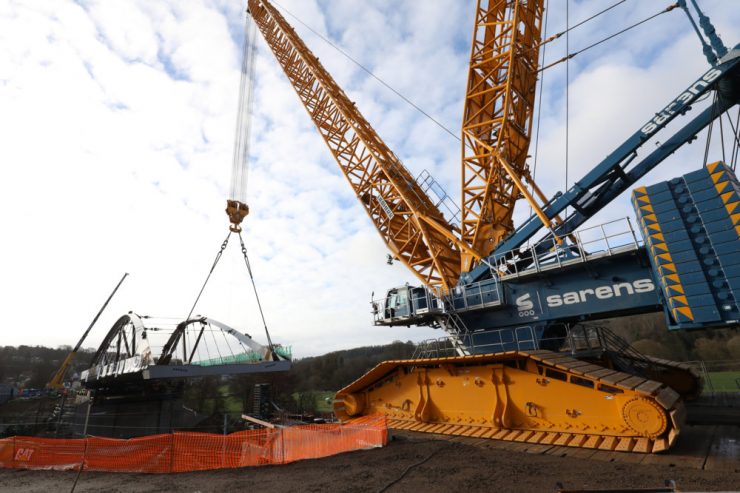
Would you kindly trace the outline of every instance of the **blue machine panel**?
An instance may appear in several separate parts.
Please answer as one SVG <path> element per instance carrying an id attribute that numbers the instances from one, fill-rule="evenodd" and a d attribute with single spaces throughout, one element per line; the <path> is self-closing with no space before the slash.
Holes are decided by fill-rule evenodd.
<path id="1" fill-rule="evenodd" d="M 670 329 L 694 328 L 738 323 L 740 312 L 738 305 L 740 298 L 740 206 L 740 185 L 733 171 L 720 161 L 678 178 L 634 190 L 632 201 L 649 254 L 650 262 L 666 303 L 666 309 Z"/>

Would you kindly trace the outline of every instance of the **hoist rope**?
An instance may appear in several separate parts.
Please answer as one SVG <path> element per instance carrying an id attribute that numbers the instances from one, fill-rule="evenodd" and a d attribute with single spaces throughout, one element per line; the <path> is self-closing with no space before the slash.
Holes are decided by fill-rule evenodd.
<path id="1" fill-rule="evenodd" d="M 532 180 L 537 179 L 537 161 L 539 157 L 540 143 L 540 125 L 542 113 L 542 91 L 545 85 L 545 74 L 543 73 L 540 77 L 540 83 L 538 89 L 540 94 L 537 97 L 538 101 L 537 110 L 537 129 L 534 135 L 534 162 L 532 165 Z M 543 27 L 543 31 L 547 37 L 547 23 L 548 13 L 550 9 L 550 0 L 547 0 L 545 7 L 545 21 Z M 540 56 L 540 66 L 545 62 L 545 53 L 547 50 L 547 45 L 542 47 L 542 53 Z M 532 213 L 532 208 L 530 205 L 529 210 L 530 216 Z"/>
<path id="2" fill-rule="evenodd" d="M 726 116 L 733 136 L 732 141 L 732 148 L 729 154 L 730 158 L 730 162 L 725 161 L 733 170 L 735 169 L 738 152 L 740 148 L 740 128 L 738 128 L 740 125 L 740 108 L 738 108 L 737 123 L 733 124 L 732 118 L 731 118 L 729 110 L 725 112 L 725 116 Z M 723 161 L 724 159 L 724 152 L 723 154 Z M 720 122 L 721 124 L 721 117 Z M 724 141 L 723 146 L 724 148 Z"/>
<path id="3" fill-rule="evenodd" d="M 554 35 L 547 37 L 536 46 L 543 46 L 549 43 L 558 39 L 565 34 L 596 18 L 614 8 L 627 1 L 625 0 L 620 0 L 609 7 L 606 8 L 570 27 L 567 27 L 566 30 L 560 32 Z"/>
<path id="4" fill-rule="evenodd" d="M 542 101 L 544 82 L 544 72 L 540 77 L 538 91 L 537 114 L 536 123 L 535 142 L 533 166 L 532 176 L 532 180 L 536 181 L 536 173 L 539 154 L 539 137 L 541 125 Z M 545 6 L 545 11 L 543 27 L 544 36 L 547 36 L 549 5 L 549 0 L 547 0 Z M 540 65 L 544 63 L 547 45 L 543 45 L 542 49 Z M 531 205 L 530 207 L 529 215 L 532 215 L 533 209 Z"/>
<path id="5" fill-rule="evenodd" d="M 253 288 L 259 311 L 263 324 L 268 343 L 269 348 L 273 358 L 275 357 L 274 348 L 269 332 L 254 278 L 250 263 L 248 258 L 247 249 L 240 231 L 238 234 L 241 246 L 241 250 Z M 211 268 L 203 284 L 186 320 L 190 319 L 200 298 L 227 246 L 232 232 L 230 231 L 223 242 L 215 258 Z M 219 350 L 219 358 L 221 356 Z"/>
<path id="6" fill-rule="evenodd" d="M 570 57 L 566 61 L 566 111 L 565 146 L 565 190 L 568 191 L 569 171 L 569 79 L 569 63 Z M 566 0 L 566 53 L 570 52 L 569 45 L 569 34 L 570 30 L 569 25 L 569 6 L 570 0 Z M 566 206 L 565 213 L 565 217 L 568 214 Z"/>
<path id="7" fill-rule="evenodd" d="M 573 30 L 590 21 L 612 9 L 620 5 L 621 4 L 626 2 L 626 0 L 621 0 L 586 19 L 583 20 L 572 26 L 568 26 L 565 31 L 556 36 L 560 36 L 563 34 Z"/>
<path id="8" fill-rule="evenodd" d="M 638 22 L 627 27 L 577 51 L 566 55 L 566 56 L 539 69 L 540 72 L 548 69 L 556 65 L 572 58 L 601 44 L 635 28 L 661 15 L 671 11 L 678 7 L 678 4 L 672 4 L 661 11 Z"/>
<path id="9" fill-rule="evenodd" d="M 458 141 L 461 141 L 461 138 L 405 96 L 356 60 L 350 55 L 303 21 L 298 17 L 283 6 L 274 0 L 271 2 L 284 11 L 301 24 L 361 69 L 400 98 L 435 124 L 441 129 Z"/>
<path id="10" fill-rule="evenodd" d="M 733 150 L 731 154 L 731 161 L 730 165 L 733 171 L 736 169 L 737 159 L 738 155 L 738 151 L 740 151 L 740 108 L 738 108 L 738 112 L 735 126 L 732 125 L 732 120 L 728 111 L 727 114 L 728 120 L 732 128 L 734 137 Z"/>
<path id="11" fill-rule="evenodd" d="M 715 111 L 717 100 L 717 93 L 715 90 L 711 106 L 712 110 L 711 119 L 707 129 L 707 138 L 705 146 L 705 151 L 704 155 L 703 166 L 705 166 L 708 162 L 709 153 L 711 141 L 713 130 L 714 121 L 717 115 L 716 115 Z"/>
<path id="12" fill-rule="evenodd" d="M 257 290 L 248 256 L 246 247 L 242 237 L 241 232 L 238 233 L 241 245 L 241 249 L 245 262 L 253 287 L 257 303 L 262 320 L 268 342 L 268 346 L 273 354 L 272 353 L 273 358 L 275 357 L 273 344 L 271 339 L 265 319 L 259 296 Z"/>
<path id="13" fill-rule="evenodd" d="M 230 189 L 230 199 L 245 203 L 247 191 L 249 150 L 251 127 L 251 118 L 253 102 L 255 59 L 256 35 L 257 30 L 251 16 L 247 14 L 244 30 L 239 98 L 233 155 L 232 170 Z"/>
<path id="14" fill-rule="evenodd" d="M 219 251 L 216 256 L 209 272 L 196 298 L 186 319 L 186 321 L 189 320 L 193 313 L 197 304 L 200 299 L 203 292 L 222 255 L 228 244 L 231 234 L 230 230 L 222 244 Z"/>
<path id="15" fill-rule="evenodd" d="M 725 148 L 724 134 L 723 119 L 721 114 L 719 118 L 720 134 L 720 141 L 722 156 L 722 161 L 726 163 Z"/>

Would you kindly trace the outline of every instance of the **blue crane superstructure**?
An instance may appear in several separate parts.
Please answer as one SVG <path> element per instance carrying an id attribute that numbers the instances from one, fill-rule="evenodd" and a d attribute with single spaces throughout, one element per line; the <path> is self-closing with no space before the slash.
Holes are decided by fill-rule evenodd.
<path id="1" fill-rule="evenodd" d="M 489 256 L 463 275 L 455 289 L 439 297 L 425 288 L 399 287 L 375 305 L 376 325 L 427 324 L 444 327 L 458 338 L 464 352 L 489 352 L 493 350 L 538 349 L 543 341 L 563 334 L 563 327 L 586 321 L 664 310 L 669 329 L 737 326 L 739 318 L 740 272 L 735 262 L 740 255 L 740 208 L 734 209 L 740 189 L 733 170 L 723 163 L 712 163 L 702 169 L 670 181 L 634 191 L 633 200 L 639 224 L 635 228 L 629 220 L 578 230 L 582 225 L 686 143 L 740 101 L 740 45 L 728 51 L 720 43 L 715 63 L 629 138 L 564 193 L 557 193 L 542 209 L 550 220 L 569 210 L 563 220 L 548 227 L 534 214 L 502 241 Z M 715 101 L 638 160 L 637 152 L 663 132 L 671 121 L 688 117 L 697 101 L 715 90 Z M 649 234 L 662 227 L 672 230 L 659 241 Z M 597 233 L 597 240 L 583 238 L 588 231 Z M 718 228 L 723 235 L 711 234 L 706 228 Z M 533 246 L 527 243 L 546 230 Z"/>
<path id="2" fill-rule="evenodd" d="M 740 102 L 740 46 L 727 50 L 693 0 L 707 42 L 692 19 L 685 1 L 681 0 L 657 14 L 683 8 L 700 37 L 710 67 L 574 185 L 548 200 L 534 180 L 527 163 L 537 74 L 556 63 L 538 69 L 539 47 L 564 33 L 542 40 L 543 0 L 477 1 L 462 126 L 462 189 L 460 209 L 446 203 L 449 197 L 426 172 L 414 179 L 280 13 L 268 0 L 250 0 L 248 10 L 316 127 L 390 251 L 389 260 L 397 259 L 414 273 L 422 285 L 395 287 L 371 304 L 375 326 L 426 326 L 443 329 L 447 336 L 419 344 L 413 359 L 383 362 L 336 393 L 333 410 L 341 421 L 376 413 L 387 415 L 389 426 L 400 429 L 612 451 L 661 452 L 675 443 L 685 418 L 683 402 L 700 395 L 702 380 L 689 365 L 641 355 L 599 321 L 637 314 L 664 312 L 668 329 L 735 327 L 740 319 L 740 185 L 731 166 L 718 160 L 683 176 L 631 191 L 636 218 L 589 226 L 585 223 L 641 180 L 651 170 Z M 532 216 L 515 228 L 512 217 L 514 203 L 524 198 L 532 209 Z M 711 104 L 670 134 L 666 126 L 684 121 L 713 92 Z M 656 146 L 639 156 L 649 142 Z"/>

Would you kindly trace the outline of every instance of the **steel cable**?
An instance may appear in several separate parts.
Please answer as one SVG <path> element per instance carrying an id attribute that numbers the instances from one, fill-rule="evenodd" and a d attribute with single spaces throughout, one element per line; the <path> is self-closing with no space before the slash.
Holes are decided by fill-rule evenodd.
<path id="1" fill-rule="evenodd" d="M 387 83 L 347 53 L 317 31 L 311 27 L 283 6 L 275 1 L 271 2 L 284 11 L 309 30 L 369 75 L 381 84 L 438 126 L 440 128 L 458 141 L 462 139 L 441 123 L 417 105 Z"/>
<path id="2" fill-rule="evenodd" d="M 378 493 L 382 493 L 388 490 L 390 487 L 399 482 L 413 469 L 427 462 L 444 449 L 449 447 L 452 444 L 448 442 L 438 448 L 428 456 L 422 460 L 409 466 L 404 470 L 400 476 L 386 485 L 382 489 L 378 490 Z"/>
<path id="3" fill-rule="evenodd" d="M 572 58 L 618 36 L 651 20 L 661 15 L 671 11 L 678 7 L 678 3 L 670 5 L 663 10 L 649 17 L 644 19 L 598 41 L 566 56 L 539 69 L 538 72 L 541 72 Z"/>
<path id="4" fill-rule="evenodd" d="M 268 342 L 268 346 L 272 354 L 271 355 L 274 360 L 276 357 L 273 345 L 266 322 L 258 293 L 248 257 L 247 250 L 240 231 L 239 231 L 238 235 L 240 240 L 242 252 L 249 275 L 251 280 L 257 303 L 262 320 Z"/>
<path id="5" fill-rule="evenodd" d="M 224 251 L 228 244 L 231 235 L 231 231 L 229 231 L 218 252 L 213 263 L 204 283 L 203 284 L 189 313 L 186 319 L 186 321 L 190 319 L 201 296 L 210 278 Z"/>
<path id="6" fill-rule="evenodd" d="M 257 30 L 255 24 L 251 20 L 251 16 L 247 15 L 245 22 L 239 97 L 233 156 L 230 196 L 231 199 L 246 203 L 246 195 L 248 180 L 249 149 L 251 130 L 251 118 L 253 103 L 255 60 L 256 34 Z"/>

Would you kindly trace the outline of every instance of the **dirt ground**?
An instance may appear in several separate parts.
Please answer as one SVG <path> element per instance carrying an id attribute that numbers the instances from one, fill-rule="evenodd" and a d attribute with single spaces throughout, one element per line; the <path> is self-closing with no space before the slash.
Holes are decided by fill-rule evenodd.
<path id="1" fill-rule="evenodd" d="M 674 480 L 681 491 L 740 491 L 740 462 L 735 470 L 721 473 L 682 467 L 680 463 L 665 465 L 643 465 L 524 453 L 432 439 L 397 436 L 386 448 L 354 452 L 317 460 L 307 460 L 286 465 L 175 474 L 81 473 L 75 492 L 214 492 L 218 491 L 307 492 L 399 492 L 418 491 L 428 493 L 459 491 L 470 492 L 485 491 L 513 492 L 556 491 L 558 481 L 567 489 L 661 487 L 668 478 Z M 0 492 L 45 493 L 71 490 L 77 472 L 0 470 Z"/>

